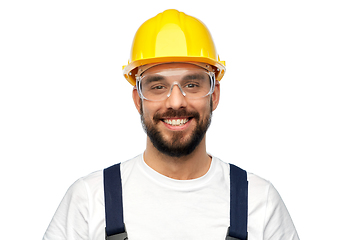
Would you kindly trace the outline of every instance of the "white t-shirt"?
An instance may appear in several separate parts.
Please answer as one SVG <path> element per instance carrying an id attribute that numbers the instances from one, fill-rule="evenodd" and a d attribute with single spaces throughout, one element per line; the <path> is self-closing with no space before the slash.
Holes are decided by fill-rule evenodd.
<path id="1" fill-rule="evenodd" d="M 129 240 L 175 240 L 179 239 L 194 240 L 224 240 L 229 226 L 230 191 L 229 164 L 213 157 L 209 171 L 202 177 L 191 180 L 175 180 L 162 175 L 150 168 L 143 160 L 144 156 L 140 155 L 121 164 L 121 172 L 123 191 L 123 200 L 124 218 Z M 42 240 L 105 240 L 105 219 L 103 181 L 103 171 L 97 171 L 76 181 L 68 190 L 52 220 Z M 292 221 L 286 208 L 278 193 L 271 183 L 253 174 L 248 173 L 249 188 L 248 193 L 248 240 L 294 240 L 299 239 Z"/>

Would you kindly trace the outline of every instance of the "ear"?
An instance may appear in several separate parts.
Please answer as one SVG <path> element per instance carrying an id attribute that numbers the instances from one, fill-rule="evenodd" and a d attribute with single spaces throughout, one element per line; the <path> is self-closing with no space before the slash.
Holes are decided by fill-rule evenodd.
<path id="1" fill-rule="evenodd" d="M 213 112 L 217 107 L 219 102 L 220 96 L 220 84 L 218 80 L 216 80 L 215 84 L 215 88 L 213 94 L 212 92 L 212 96 L 211 100 L 213 103 L 213 110 L 212 108 Z"/>
<path id="2" fill-rule="evenodd" d="M 132 96 L 133 100 L 135 105 L 138 112 L 141 113 L 140 108 L 141 110 L 141 100 L 138 93 L 136 86 L 133 87 Z"/>

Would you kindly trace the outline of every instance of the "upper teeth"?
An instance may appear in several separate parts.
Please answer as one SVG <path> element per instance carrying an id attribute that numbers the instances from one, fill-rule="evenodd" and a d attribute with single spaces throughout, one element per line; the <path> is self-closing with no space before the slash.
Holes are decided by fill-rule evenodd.
<path id="1" fill-rule="evenodd" d="M 187 121 L 188 123 L 188 119 L 175 119 L 171 120 L 169 119 L 165 119 L 164 122 L 170 125 L 175 126 L 180 126 L 186 123 Z"/>

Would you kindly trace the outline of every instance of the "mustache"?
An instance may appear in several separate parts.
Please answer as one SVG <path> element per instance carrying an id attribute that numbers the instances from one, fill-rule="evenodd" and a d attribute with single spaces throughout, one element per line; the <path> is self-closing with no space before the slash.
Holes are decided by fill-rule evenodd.
<path id="1" fill-rule="evenodd" d="M 170 109 L 162 113 L 157 113 L 153 116 L 153 120 L 156 122 L 161 121 L 162 118 L 196 118 L 196 120 L 199 120 L 200 116 L 198 112 L 194 111 L 188 111 L 185 109 L 173 110 L 175 109 Z"/>

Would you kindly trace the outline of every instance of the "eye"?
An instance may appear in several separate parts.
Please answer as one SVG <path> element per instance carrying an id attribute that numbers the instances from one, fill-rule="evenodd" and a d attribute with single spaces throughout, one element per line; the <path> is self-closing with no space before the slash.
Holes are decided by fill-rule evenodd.
<path id="1" fill-rule="evenodd" d="M 185 88 L 196 88 L 200 85 L 198 83 L 194 83 L 190 82 L 192 83 L 187 83 L 185 86 Z"/>
<path id="2" fill-rule="evenodd" d="M 151 89 L 156 90 L 161 90 L 165 88 L 163 85 L 155 85 L 151 87 Z"/>
<path id="3" fill-rule="evenodd" d="M 157 83 L 156 84 L 152 84 L 152 85 L 147 87 L 147 91 L 149 92 L 149 91 L 154 94 L 159 94 L 163 93 L 167 91 L 167 86 L 165 84 Z"/>

